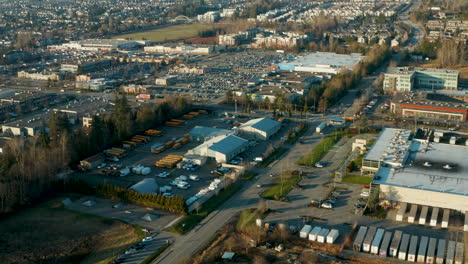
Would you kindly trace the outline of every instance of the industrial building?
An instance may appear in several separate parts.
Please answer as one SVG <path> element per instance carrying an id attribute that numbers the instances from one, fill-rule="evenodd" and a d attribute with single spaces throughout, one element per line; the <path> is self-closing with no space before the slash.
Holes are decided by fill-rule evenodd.
<path id="1" fill-rule="evenodd" d="M 279 69 L 289 71 L 308 72 L 322 74 L 328 74 L 332 75 L 336 74 L 345 69 L 350 70 L 358 63 L 365 58 L 362 54 L 358 53 L 344 54 L 339 54 L 328 52 L 314 52 L 307 55 L 303 56 L 294 57 L 292 60 L 283 62 L 278 64 Z"/>
<path id="2" fill-rule="evenodd" d="M 117 50 L 132 50 L 137 49 L 145 45 L 147 43 L 144 41 L 139 41 L 119 39 L 85 39 L 87 40 L 70 41 L 69 43 L 65 43 L 61 45 L 55 46 L 49 46 L 48 49 L 71 50 L 96 51 L 107 52 Z"/>
<path id="3" fill-rule="evenodd" d="M 248 142 L 249 141 L 234 135 L 222 135 L 220 136 L 214 137 L 206 141 L 202 144 L 193 149 L 188 151 L 187 155 L 196 155 L 215 158 L 218 163 L 223 163 L 228 161 L 232 159 L 239 154 L 245 151 L 249 146 Z"/>
<path id="4" fill-rule="evenodd" d="M 424 68 L 404 67 L 389 68 L 389 69 L 385 76 L 383 84 L 383 89 L 387 91 L 395 91 L 399 92 L 406 91 L 412 91 L 416 89 L 427 89 L 432 90 L 439 89 L 456 90 L 458 89 L 459 71 L 452 70 Z"/>
<path id="5" fill-rule="evenodd" d="M 234 131 L 225 129 L 216 128 L 200 126 L 195 126 L 189 133 L 190 136 L 192 141 L 203 141 L 208 140 L 215 137 L 234 134 Z"/>
<path id="6" fill-rule="evenodd" d="M 391 202 L 407 203 L 439 208 L 450 209 L 462 212 L 468 211 L 468 165 L 466 161 L 468 150 L 464 140 L 457 140 L 464 145 L 456 145 L 457 141 L 455 137 L 451 136 L 450 144 L 433 142 L 429 139 L 441 136 L 441 132 L 429 133 L 422 139 L 409 139 L 410 134 L 409 130 L 387 128 L 381 134 L 372 148 L 363 159 L 363 170 L 375 171 L 372 188 L 380 188 L 381 199 Z"/>
<path id="7" fill-rule="evenodd" d="M 269 118 L 258 118 L 250 120 L 239 127 L 240 134 L 245 137 L 254 140 L 267 140 L 278 131 L 281 127 L 281 123 L 276 121 Z"/>
<path id="8" fill-rule="evenodd" d="M 409 94 L 411 95 L 397 96 L 394 97 L 390 105 L 391 112 L 403 117 L 420 120 L 426 120 L 452 123 L 456 123 L 468 121 L 468 106 L 466 102 L 455 100 L 437 100 L 435 97 L 451 99 L 446 96 L 441 95 L 435 96 L 426 95 L 419 95 Z"/>

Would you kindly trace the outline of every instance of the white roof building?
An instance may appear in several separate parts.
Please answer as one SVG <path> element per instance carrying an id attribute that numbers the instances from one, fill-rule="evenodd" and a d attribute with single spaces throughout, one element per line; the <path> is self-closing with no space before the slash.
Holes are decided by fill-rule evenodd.
<path id="1" fill-rule="evenodd" d="M 249 139 L 260 140 L 266 140 L 276 133 L 281 127 L 281 123 L 269 118 L 256 118 L 258 119 L 253 119 L 245 123 L 239 127 L 242 136 L 248 137 Z"/>
<path id="2" fill-rule="evenodd" d="M 207 141 L 195 148 L 191 150 L 189 150 L 187 154 L 192 155 L 196 155 L 215 158 L 218 163 L 226 162 L 230 160 L 247 149 L 248 145 L 248 141 L 242 138 L 232 135 L 222 135 L 213 138 Z"/>
<path id="3" fill-rule="evenodd" d="M 137 192 L 144 193 L 157 193 L 158 187 L 158 186 L 155 179 L 153 178 L 146 178 L 144 179 L 130 187 L 129 189 L 133 190 Z"/>

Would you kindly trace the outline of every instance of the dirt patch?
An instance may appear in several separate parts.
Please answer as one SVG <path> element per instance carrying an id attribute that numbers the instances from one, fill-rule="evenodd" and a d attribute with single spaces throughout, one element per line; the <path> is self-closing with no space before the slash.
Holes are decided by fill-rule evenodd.
<path id="1" fill-rule="evenodd" d="M 140 237 L 132 226 L 123 223 L 119 221 L 97 217 L 68 210 L 59 206 L 56 200 L 37 207 L 25 210 L 0 222 L 0 258 L 3 263 L 34 263 L 41 264 L 52 263 L 56 264 L 65 263 L 106 263 L 121 252 L 131 244 L 137 241 Z"/>

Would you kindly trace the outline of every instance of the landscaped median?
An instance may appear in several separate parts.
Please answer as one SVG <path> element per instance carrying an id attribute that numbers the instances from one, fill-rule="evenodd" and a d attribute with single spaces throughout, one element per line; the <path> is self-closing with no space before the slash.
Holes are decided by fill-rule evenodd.
<path id="1" fill-rule="evenodd" d="M 319 142 L 312 150 L 296 162 L 299 165 L 313 166 L 317 161 L 318 163 L 334 145 L 335 144 L 343 137 L 343 132 L 339 131 L 335 131 L 328 137 Z"/>
<path id="2" fill-rule="evenodd" d="M 213 211 L 223 204 L 227 200 L 231 197 L 238 191 L 242 188 L 242 185 L 238 183 L 234 183 L 221 190 L 218 194 L 214 195 L 201 205 L 199 209 L 185 216 L 178 222 L 170 228 L 170 232 L 183 235 L 191 230 L 207 216 Z"/>
<path id="3" fill-rule="evenodd" d="M 261 197 L 267 199 L 272 199 L 279 200 L 283 197 L 284 197 L 290 192 L 294 185 L 298 184 L 302 178 L 302 176 L 300 172 L 296 170 L 294 171 L 288 171 L 281 174 L 283 175 L 276 176 L 279 178 L 275 181 L 275 185 L 274 185 L 269 188 L 263 193 L 262 193 Z"/>

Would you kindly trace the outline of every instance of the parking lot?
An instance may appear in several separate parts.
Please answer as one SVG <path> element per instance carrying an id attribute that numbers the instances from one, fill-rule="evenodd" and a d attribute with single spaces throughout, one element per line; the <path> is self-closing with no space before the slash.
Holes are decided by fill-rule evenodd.
<path id="1" fill-rule="evenodd" d="M 246 122 L 248 118 L 229 118 L 210 115 L 200 115 L 196 120 L 186 120 L 186 124 L 179 127 L 174 127 L 162 126 L 155 128 L 163 132 L 163 136 L 159 137 L 152 137 L 151 141 L 132 150 L 129 150 L 128 155 L 117 162 L 111 161 L 107 161 L 104 167 L 85 173 L 80 173 L 80 177 L 93 184 L 104 183 L 112 184 L 127 188 L 140 181 L 145 178 L 154 178 L 159 187 L 172 187 L 170 193 L 174 196 L 181 195 L 187 198 L 192 197 L 202 189 L 208 187 L 214 179 L 223 179 L 214 171 L 218 168 L 216 161 L 212 159 L 208 159 L 206 163 L 195 171 L 191 171 L 181 168 L 176 167 L 171 169 L 155 167 L 153 163 L 169 155 L 178 155 L 183 156 L 186 152 L 202 143 L 193 141 L 183 145 L 179 150 L 167 149 L 161 153 L 157 154 L 151 152 L 151 146 L 157 143 L 164 143 L 174 138 L 178 138 L 182 137 L 190 131 L 193 127 L 198 126 L 216 127 L 226 129 L 231 129 L 233 121 Z M 239 155 L 242 160 L 240 165 L 248 165 L 255 157 L 260 156 L 270 144 L 279 140 L 286 133 L 288 128 L 284 126 L 270 141 L 262 142 Z M 99 174 L 104 169 L 109 170 L 110 165 L 122 168 L 140 165 L 151 168 L 151 172 L 147 175 L 131 173 L 122 177 L 115 177 Z M 189 188 L 183 189 L 171 184 L 176 177 L 188 177 Z M 198 179 L 194 180 L 190 179 L 191 175 L 196 175 Z M 164 172 L 169 175 L 165 177 L 158 176 Z M 221 181 L 220 186 L 223 184 Z"/>

